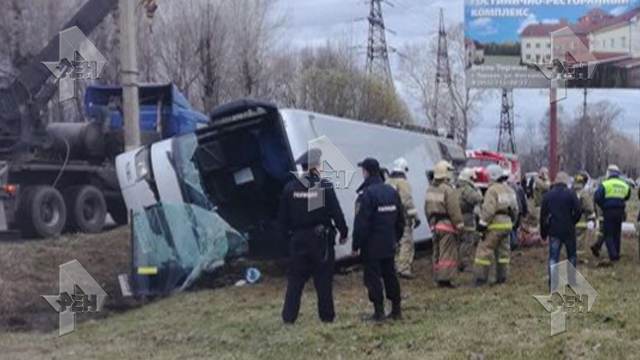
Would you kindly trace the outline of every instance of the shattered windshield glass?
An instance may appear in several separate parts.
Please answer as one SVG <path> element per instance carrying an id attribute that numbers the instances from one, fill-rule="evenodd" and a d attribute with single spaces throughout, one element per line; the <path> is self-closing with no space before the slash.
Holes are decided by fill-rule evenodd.
<path id="1" fill-rule="evenodd" d="M 203 273 L 210 272 L 223 265 L 226 258 L 240 256 L 248 251 L 248 240 L 220 217 L 204 192 L 199 171 L 193 161 L 193 156 L 198 145 L 194 134 L 174 138 L 172 164 L 179 180 L 185 203 L 175 204 L 161 202 L 133 215 L 133 267 L 134 291 L 138 294 L 162 294 L 171 292 L 175 289 L 184 290 L 194 283 Z"/>

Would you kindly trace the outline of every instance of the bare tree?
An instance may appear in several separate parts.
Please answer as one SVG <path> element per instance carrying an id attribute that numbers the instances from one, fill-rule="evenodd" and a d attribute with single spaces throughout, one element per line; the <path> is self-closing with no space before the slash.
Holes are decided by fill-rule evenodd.
<path id="1" fill-rule="evenodd" d="M 228 23 L 224 21 L 224 11 L 221 7 L 210 2 L 206 2 L 203 6 L 204 8 L 199 19 L 198 48 L 197 52 L 199 59 L 199 68 L 201 76 L 200 81 L 202 88 L 202 101 L 205 111 L 209 112 L 222 102 L 224 94 L 224 79 L 226 71 L 228 67 L 226 63 L 229 56 L 229 43 L 228 39 L 229 29 Z"/>
<path id="2" fill-rule="evenodd" d="M 234 78 L 230 91 L 233 97 L 261 97 L 265 95 L 264 90 L 267 75 L 265 71 L 267 64 L 267 59 L 276 44 L 277 35 L 286 22 L 286 18 L 275 13 L 274 7 L 278 0 L 234 0 L 229 3 L 229 18 L 234 20 L 230 23 L 232 36 L 231 44 L 232 58 L 231 63 L 235 65 L 231 74 Z"/>
<path id="3" fill-rule="evenodd" d="M 602 175 L 609 163 L 617 163 L 626 173 L 634 176 L 638 174 L 638 168 L 637 159 L 640 154 L 640 150 L 636 144 L 624 134 L 613 127 L 622 114 L 622 109 L 608 101 L 601 101 L 594 104 L 590 104 L 587 109 L 587 116 L 584 120 L 582 110 L 578 111 L 572 117 L 559 107 L 559 119 L 566 119 L 559 124 L 559 145 L 560 165 L 563 170 L 572 173 L 583 170 L 594 176 Z M 548 112 L 539 124 L 539 133 L 543 134 L 542 141 L 531 141 L 535 132 L 529 124 L 524 135 L 519 137 L 520 151 L 520 158 L 524 169 L 528 171 L 535 170 L 541 166 L 547 164 L 548 148 L 548 135 L 549 118 Z M 588 145 L 585 152 L 584 166 L 581 152 L 577 150 L 583 141 Z M 584 133 L 584 138 L 570 135 Z"/>
<path id="4" fill-rule="evenodd" d="M 196 81 L 200 75 L 196 55 L 198 48 L 197 35 L 194 28 L 194 20 L 200 16 L 200 1 L 190 1 L 188 2 L 170 2 L 162 3 L 162 9 L 157 16 L 153 39 L 154 43 L 158 48 L 157 55 L 160 64 L 159 73 L 159 78 L 176 84 L 188 98 L 193 99 L 190 94 L 195 87 Z"/>
<path id="5" fill-rule="evenodd" d="M 345 43 L 327 43 L 324 47 L 306 48 L 301 50 L 298 56 L 298 65 L 293 67 L 298 69 L 298 73 L 288 91 L 295 103 L 298 107 L 309 110 L 321 112 L 338 116 L 380 123 L 384 122 L 411 123 L 412 120 L 406 106 L 396 93 L 394 88 L 387 83 L 374 77 L 369 77 L 359 63 L 357 53 Z"/>
<path id="6" fill-rule="evenodd" d="M 464 44 L 464 28 L 462 24 L 456 24 L 448 29 L 448 51 L 451 73 L 451 85 L 444 92 L 436 93 L 435 88 L 437 53 L 437 37 L 431 39 L 424 44 L 407 46 L 401 51 L 404 55 L 400 63 L 400 75 L 412 96 L 421 103 L 423 113 L 432 128 L 444 127 L 449 128 L 449 121 L 453 121 L 456 138 L 461 145 L 466 147 L 470 131 L 476 126 L 480 116 L 479 111 L 479 106 L 488 93 L 484 90 L 472 90 L 466 87 L 464 71 L 466 62 Z M 432 105 L 436 97 L 439 97 L 437 113 L 436 115 Z M 444 121 L 436 123 L 436 118 Z"/>

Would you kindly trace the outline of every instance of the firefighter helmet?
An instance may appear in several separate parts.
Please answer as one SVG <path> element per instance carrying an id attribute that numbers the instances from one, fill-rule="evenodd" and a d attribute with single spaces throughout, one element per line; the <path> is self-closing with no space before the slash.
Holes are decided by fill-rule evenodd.
<path id="1" fill-rule="evenodd" d="M 406 159 L 402 157 L 400 158 L 399 158 L 394 161 L 392 171 L 394 172 L 407 173 L 409 170 L 408 163 Z"/>
<path id="2" fill-rule="evenodd" d="M 454 170 L 452 165 L 449 162 L 445 161 L 440 161 L 435 165 L 434 170 L 434 180 L 450 179 L 452 175 L 453 170 Z"/>
<path id="3" fill-rule="evenodd" d="M 471 168 L 465 167 L 461 172 L 458 178 L 460 180 L 471 182 L 475 181 L 476 179 L 476 175 L 475 171 Z"/>
<path id="4" fill-rule="evenodd" d="M 505 177 L 505 172 L 502 167 L 496 164 L 490 164 L 486 169 L 489 175 L 490 180 L 494 182 L 498 181 L 503 178 L 507 177 L 506 175 Z"/>

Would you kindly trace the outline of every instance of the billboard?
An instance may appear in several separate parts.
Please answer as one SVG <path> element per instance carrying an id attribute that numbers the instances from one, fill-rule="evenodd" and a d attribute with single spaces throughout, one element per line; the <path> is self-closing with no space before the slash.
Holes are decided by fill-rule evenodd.
<path id="1" fill-rule="evenodd" d="M 640 1 L 636 0 L 465 0 L 465 35 L 467 86 L 474 88 L 547 88 L 552 87 L 640 88 Z"/>

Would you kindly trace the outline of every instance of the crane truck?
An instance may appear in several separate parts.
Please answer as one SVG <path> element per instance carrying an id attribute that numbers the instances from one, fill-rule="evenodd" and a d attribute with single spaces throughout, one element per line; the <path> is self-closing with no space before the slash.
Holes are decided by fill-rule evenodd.
<path id="1" fill-rule="evenodd" d="M 67 122 L 49 123 L 44 115 L 47 104 L 56 93 L 58 80 L 43 63 L 59 60 L 58 69 L 63 74 L 74 64 L 68 59 L 60 59 L 59 46 L 60 36 L 56 35 L 33 59 L 19 70 L 19 74 L 7 88 L 0 88 L 0 236 L 13 238 L 17 236 L 41 238 L 54 237 L 66 230 L 91 233 L 102 232 L 108 212 L 117 224 L 127 223 L 127 211 L 121 195 L 114 164 L 115 156 L 123 151 L 122 89 L 117 86 L 90 86 L 85 93 L 84 108 L 88 120 L 81 122 Z M 146 143 L 195 130 L 198 122 L 207 122 L 207 117 L 193 110 L 174 85 L 144 85 L 140 89 L 142 141 Z M 88 0 L 62 29 L 76 27 L 85 34 L 90 34 L 117 6 L 118 2 L 111 0 Z"/>

